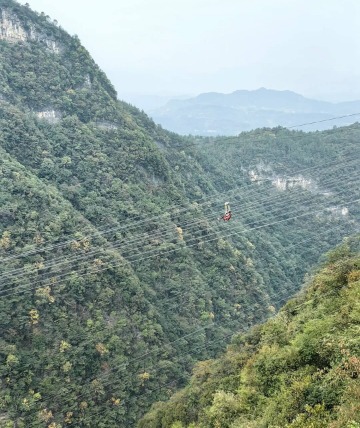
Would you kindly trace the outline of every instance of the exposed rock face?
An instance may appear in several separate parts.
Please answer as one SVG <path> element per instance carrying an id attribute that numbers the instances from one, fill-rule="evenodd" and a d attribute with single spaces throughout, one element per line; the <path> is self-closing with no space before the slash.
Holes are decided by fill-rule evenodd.
<path id="1" fill-rule="evenodd" d="M 94 125 L 98 128 L 104 130 L 114 130 L 119 128 L 119 126 L 115 124 L 110 122 L 103 121 L 101 122 L 95 122 Z"/>
<path id="2" fill-rule="evenodd" d="M 11 43 L 24 42 L 31 40 L 43 43 L 46 45 L 49 50 L 55 53 L 60 53 L 61 49 L 60 45 L 54 40 L 38 32 L 32 27 L 30 27 L 30 30 L 26 30 L 19 19 L 15 14 L 11 12 L 6 9 L 0 9 L 0 40 L 5 40 Z"/>
<path id="3" fill-rule="evenodd" d="M 91 89 L 92 86 L 91 81 L 90 75 L 86 75 L 84 85 L 83 84 L 84 89 Z"/>
<path id="4" fill-rule="evenodd" d="M 314 187 L 311 179 L 307 179 L 301 176 L 297 176 L 299 177 L 276 177 L 272 182 L 272 183 L 277 189 L 282 190 L 286 190 L 295 187 L 299 187 L 303 189 L 312 190 L 313 190 Z"/>
<path id="5" fill-rule="evenodd" d="M 346 207 L 335 206 L 333 207 L 328 208 L 328 211 L 333 215 L 337 217 L 343 216 L 347 216 L 349 213 L 349 209 Z"/>
<path id="6" fill-rule="evenodd" d="M 44 43 L 50 51 L 54 52 L 54 53 L 58 54 L 61 52 L 61 48 L 58 43 L 54 40 L 50 39 L 45 36 L 32 31 L 31 30 L 30 39 L 33 40 Z"/>
<path id="7" fill-rule="evenodd" d="M 251 181 L 261 183 L 265 181 L 269 181 L 279 190 L 286 190 L 294 187 L 298 187 L 312 191 L 316 190 L 316 186 L 311 179 L 308 179 L 300 175 L 290 177 L 282 176 L 275 174 L 270 165 L 260 162 L 254 169 L 247 171 L 249 177 Z"/>
<path id="8" fill-rule="evenodd" d="M 45 110 L 47 111 L 37 112 L 36 114 L 38 118 L 46 120 L 51 123 L 55 123 L 59 121 L 61 118 L 61 114 L 58 112 L 54 110 Z"/>
<path id="9" fill-rule="evenodd" d="M 26 41 L 28 38 L 28 34 L 22 26 L 19 20 L 16 15 L 12 14 L 5 9 L 0 11 L 0 39 L 5 40 L 9 42 L 13 42 Z"/>

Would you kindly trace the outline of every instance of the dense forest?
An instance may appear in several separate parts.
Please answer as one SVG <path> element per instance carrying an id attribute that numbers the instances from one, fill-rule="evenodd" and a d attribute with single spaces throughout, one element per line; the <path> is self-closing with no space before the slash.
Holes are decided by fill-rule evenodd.
<path id="1" fill-rule="evenodd" d="M 242 427 L 303 428 L 355 428 L 360 427 L 360 329 L 360 238 L 349 240 L 328 254 L 326 262 L 308 283 L 297 297 L 289 301 L 272 319 L 244 334 L 235 335 L 224 356 L 216 360 L 203 361 L 195 366 L 189 385 L 177 393 L 166 403 L 157 403 L 145 418 L 139 423 L 139 427 L 154 428 L 168 427 L 175 428 L 238 428 Z"/>
<path id="2" fill-rule="evenodd" d="M 304 275 L 318 261 L 320 254 L 359 230 L 359 171 L 358 152 L 360 132 L 359 124 L 324 132 L 310 133 L 290 131 L 282 128 L 256 130 L 236 137 L 215 139 L 178 136 L 162 129 L 136 108 L 118 100 L 115 89 L 75 36 L 70 36 L 48 17 L 10 0 L 0 0 L 0 421 L 0 427 L 133 427 L 155 401 L 164 400 L 188 381 L 194 362 L 218 356 L 234 334 L 268 318 L 300 288 Z M 234 218 L 228 224 L 218 220 L 225 201 L 230 200 Z"/>

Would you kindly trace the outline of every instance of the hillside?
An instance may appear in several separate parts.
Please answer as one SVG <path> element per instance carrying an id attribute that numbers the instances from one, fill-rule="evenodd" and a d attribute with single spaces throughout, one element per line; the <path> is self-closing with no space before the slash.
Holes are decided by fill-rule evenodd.
<path id="1" fill-rule="evenodd" d="M 133 427 L 154 401 L 164 399 L 186 382 L 194 362 L 218 356 L 234 332 L 262 321 L 299 289 L 304 274 L 318 260 L 319 254 L 359 229 L 359 164 L 356 156 L 360 138 L 360 126 L 342 128 L 326 133 L 306 134 L 277 129 L 245 134 L 229 144 L 226 140 L 184 138 L 163 130 L 136 108 L 118 100 L 113 86 L 75 36 L 71 37 L 45 14 L 38 14 L 11 0 L 0 0 L 0 337 L 0 425 L 23 427 Z M 306 167 L 311 187 L 288 184 L 283 190 L 276 180 L 293 182 Z M 235 213 L 232 223 L 218 222 L 226 199 L 231 201 Z"/>
<path id="2" fill-rule="evenodd" d="M 244 131 L 250 131 L 257 128 L 282 126 L 287 127 L 294 127 L 300 124 L 317 121 L 325 121 L 334 117 L 356 113 L 360 112 L 360 101 L 333 103 L 310 99 L 290 91 L 278 91 L 261 88 L 253 91 L 240 90 L 227 94 L 213 92 L 200 94 L 196 97 L 187 99 L 170 100 L 163 106 L 146 111 L 153 118 L 155 122 L 161 124 L 164 128 L 183 135 L 199 135 L 203 136 L 236 135 Z M 331 129 L 334 124 L 329 121 L 306 126 L 305 130 L 309 131 Z M 360 117 L 348 117 L 337 121 L 336 125 L 348 125 L 358 120 Z"/>
<path id="3" fill-rule="evenodd" d="M 290 301 L 270 320 L 247 333 L 235 336 L 225 355 L 218 359 L 201 362 L 195 366 L 189 385 L 166 402 L 154 405 L 152 411 L 139 423 L 139 427 L 204 428 L 270 427 L 295 428 L 333 428 L 342 427 L 355 428 L 360 426 L 360 333 L 359 329 L 360 313 L 360 265 L 359 240 L 349 241 L 327 255 L 327 261 L 298 296 Z"/>

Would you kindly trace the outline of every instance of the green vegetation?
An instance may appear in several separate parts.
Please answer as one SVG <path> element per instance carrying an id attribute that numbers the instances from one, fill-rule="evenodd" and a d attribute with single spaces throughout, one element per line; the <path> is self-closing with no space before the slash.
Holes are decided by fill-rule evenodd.
<path id="1" fill-rule="evenodd" d="M 359 125 L 323 133 L 310 134 L 265 129 L 227 140 L 183 138 L 163 130 L 136 108 L 117 100 L 114 88 L 75 37 L 71 37 L 46 17 L 10 0 L 0 0 L 0 10 L 4 10 L 28 33 L 28 40 L 16 41 L 0 40 L 0 380 L 0 426 L 11 427 L 133 427 L 154 401 L 165 399 L 187 382 L 194 362 L 218 356 L 234 332 L 264 320 L 297 291 L 307 270 L 316 263 L 320 254 L 358 228 L 358 206 L 352 201 L 359 199 L 358 166 L 355 155 L 360 135 Z M 322 170 L 310 169 L 306 177 L 314 183 L 312 191 L 297 186 L 281 193 L 268 179 L 260 184 L 252 182 L 249 173 L 266 160 L 277 174 L 291 175 L 292 171 L 323 164 Z M 217 221 L 226 198 L 232 203 L 235 218 L 228 224 Z M 338 214 L 344 206 L 350 211 L 346 215 Z"/>
<path id="2" fill-rule="evenodd" d="M 359 238 L 346 243 L 329 254 L 327 262 L 298 296 L 287 303 L 274 318 L 252 329 L 249 333 L 235 336 L 225 355 L 218 359 L 201 362 L 195 366 L 189 385 L 175 395 L 166 403 L 159 403 L 139 422 L 139 427 L 154 428 L 168 427 L 177 428 L 234 428 L 241 427 L 302 428 L 341 427 L 354 428 L 360 426 L 360 268 Z"/>

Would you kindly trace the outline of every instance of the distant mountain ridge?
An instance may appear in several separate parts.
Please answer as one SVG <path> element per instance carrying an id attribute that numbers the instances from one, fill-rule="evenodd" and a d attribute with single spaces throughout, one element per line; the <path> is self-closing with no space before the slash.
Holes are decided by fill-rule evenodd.
<path id="1" fill-rule="evenodd" d="M 236 135 L 241 132 L 257 128 L 283 126 L 295 126 L 304 122 L 310 122 L 330 119 L 336 116 L 352 114 L 360 110 L 360 101 L 334 103 L 307 98 L 294 92 L 287 90 L 281 91 L 262 88 L 253 91 L 245 90 L 238 90 L 228 94 L 213 92 L 203 93 L 195 97 L 184 100 L 171 100 L 163 107 L 147 111 L 154 120 L 165 128 L 184 135 L 191 134 L 207 136 L 214 135 Z M 336 125 L 347 125 L 357 120 L 352 117 L 340 119 L 335 123 L 331 121 L 327 123 L 314 124 L 306 128 L 307 131 L 328 129 Z"/>

